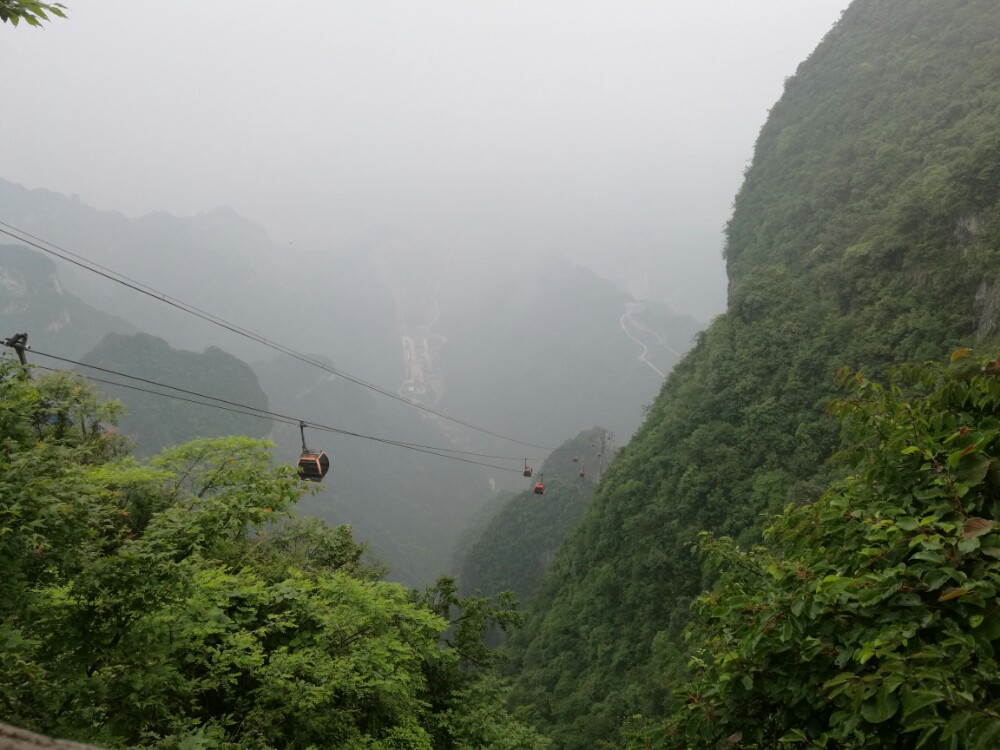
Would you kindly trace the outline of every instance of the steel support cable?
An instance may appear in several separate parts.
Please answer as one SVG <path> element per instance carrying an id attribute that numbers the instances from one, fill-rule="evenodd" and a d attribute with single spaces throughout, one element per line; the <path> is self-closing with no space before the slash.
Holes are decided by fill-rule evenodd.
<path id="1" fill-rule="evenodd" d="M 336 431 L 353 436 L 369 438 L 361 433 L 352 433 L 324 425 L 304 421 L 290 415 L 286 415 L 190 390 L 111 369 L 32 349 L 31 353 L 65 363 L 87 368 L 187 394 L 233 406 L 258 412 L 265 417 L 297 425 L 302 421 L 309 427 L 331 431 Z M 524 457 L 487 454 L 413 443 L 389 438 L 378 438 L 404 447 L 422 448 L 426 450 L 502 460 L 522 461 Z M 115 385 L 120 385 L 109 381 L 100 381 Z"/>
<path id="2" fill-rule="evenodd" d="M 423 405 L 337 369 L 243 327 L 166 294 L 42 238 L 0 220 L 0 233 L 4 234 L 53 256 L 189 314 L 312 366 L 338 376 L 355 384 L 461 426 L 513 443 L 543 450 L 552 450 L 547 447 L 519 440 L 448 415 L 430 407 Z"/>
<path id="3" fill-rule="evenodd" d="M 31 349 L 33 354 L 92 369 L 108 374 L 172 390 L 209 401 L 199 401 L 178 395 L 113 381 L 82 373 L 80 375 L 90 380 L 128 389 L 239 414 L 296 426 L 303 424 L 309 428 L 355 438 L 363 439 L 488 468 L 518 473 L 521 470 L 468 459 L 455 455 L 448 455 L 449 449 L 410 443 L 341 429 L 320 423 L 306 421 L 287 415 L 220 398 L 98 366 L 84 363 Z M 507 457 L 459 452 L 467 455 L 510 460 L 522 460 Z M 34 365 L 40 369 L 54 372 L 59 370 L 39 365 Z"/>

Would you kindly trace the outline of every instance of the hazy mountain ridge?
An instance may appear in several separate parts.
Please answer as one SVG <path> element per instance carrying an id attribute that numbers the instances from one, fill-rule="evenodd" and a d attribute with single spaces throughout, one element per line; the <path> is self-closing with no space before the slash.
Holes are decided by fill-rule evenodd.
<path id="1" fill-rule="evenodd" d="M 134 333 L 137 329 L 127 321 L 88 304 L 64 289 L 60 282 L 55 264 L 43 254 L 20 245 L 0 244 L 0 321 L 4 329 L 0 334 L 4 338 L 18 332 L 29 332 L 28 345 L 59 356 L 76 358 L 97 344 L 107 332 L 126 334 Z M 40 364 L 57 367 L 57 362 L 46 360 Z"/>
<path id="2" fill-rule="evenodd" d="M 201 352 L 173 349 L 165 340 L 146 334 L 123 335 L 111 333 L 81 358 L 81 362 L 172 385 L 257 409 L 268 410 L 268 401 L 252 369 L 246 363 L 216 347 L 210 347 Z M 239 435 L 261 438 L 269 434 L 272 422 L 269 418 L 258 418 L 223 410 L 204 407 L 178 400 L 105 384 L 98 384 L 105 397 L 119 399 L 127 408 L 120 424 L 121 431 L 135 440 L 135 454 L 145 456 L 152 455 L 165 448 L 197 438 Z M 133 386 L 164 392 L 184 398 L 201 400 L 197 397 L 82 368 L 82 372 Z"/>
<path id="3" fill-rule="evenodd" d="M 442 355 L 448 385 L 446 402 L 472 419 L 496 425 L 509 434 L 531 434 L 552 445 L 598 422 L 625 438 L 640 424 L 642 409 L 661 389 L 663 375 L 679 358 L 675 351 L 686 351 L 700 327 L 692 318 L 666 313 L 665 306 L 641 305 L 608 281 L 586 269 L 562 260 L 535 268 L 527 278 L 510 278 L 472 309 L 445 310 L 437 329 L 447 340 Z M 649 364 L 641 359 L 645 348 L 655 352 Z M 631 315 L 645 330 L 624 322 Z M 660 345 L 657 336 L 668 342 L 669 348 Z M 655 317 L 644 311 L 656 309 Z"/>
<path id="4" fill-rule="evenodd" d="M 826 403 L 839 393 L 832 373 L 846 363 L 875 376 L 897 362 L 941 358 L 960 345 L 996 346 L 992 301 L 1000 260 L 1000 22 L 991 1 L 943 5 L 929 0 L 882 2 L 858 0 L 791 81 L 763 129 L 726 233 L 731 285 L 728 312 L 714 320 L 669 378 L 643 426 L 612 467 L 580 524 L 570 533 L 536 599 L 536 616 L 514 641 L 517 699 L 564 748 L 591 748 L 615 736 L 624 719 L 638 712 L 662 716 L 687 659 L 680 637 L 691 600 L 707 583 L 689 549 L 699 530 L 707 529 L 751 541 L 763 515 L 816 496 L 834 471 L 823 463 L 838 445 L 837 424 L 823 413 Z"/>
<path id="5" fill-rule="evenodd" d="M 42 189 L 31 190 L 0 179 L 1 219 L 155 289 L 275 341 L 299 350 L 322 351 L 353 373 L 391 387 L 402 379 L 395 329 L 397 324 L 386 294 L 365 256 L 348 250 L 329 254 L 321 270 L 315 262 L 302 261 L 303 253 L 291 246 L 278 246 L 259 225 L 224 206 L 189 218 L 159 212 L 133 219 L 118 212 L 97 210 L 73 198 Z M 261 345 L 184 314 L 129 289 L 59 261 L 62 284 L 86 302 L 101 309 L 112 309 L 141 330 L 165 339 L 173 345 L 196 349 L 218 344 L 242 358 L 261 358 L 267 350 Z"/>

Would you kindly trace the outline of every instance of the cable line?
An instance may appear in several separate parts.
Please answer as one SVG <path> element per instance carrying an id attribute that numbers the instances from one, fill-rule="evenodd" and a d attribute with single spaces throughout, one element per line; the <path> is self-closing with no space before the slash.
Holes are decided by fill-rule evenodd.
<path id="1" fill-rule="evenodd" d="M 228 400 L 122 372 L 40 351 L 36 349 L 30 349 L 32 353 L 62 362 L 99 371 L 156 386 L 215 401 L 232 406 L 255 411 L 261 414 L 248 414 L 252 416 L 261 416 L 297 425 L 302 421 L 295 417 L 278 413 Z M 487 454 L 393 440 L 386 438 L 385 440 L 401 446 L 426 449 L 427 450 L 501 460 L 512 460 L 521 461 L 521 457 Z M 317 429 L 327 429 L 349 435 L 363 437 L 368 437 L 309 422 L 305 422 L 306 425 Z M 126 387 L 133 387 L 84 375 L 90 379 Z M 171 394 L 157 394 L 167 396 Z"/>
<path id="2" fill-rule="evenodd" d="M 65 249 L 55 244 L 0 220 L 0 233 L 4 234 L 53 256 L 189 314 L 312 366 L 323 370 L 370 390 L 472 430 L 517 444 L 544 450 L 552 450 L 547 447 L 519 440 L 451 416 L 427 406 L 411 400 L 328 365 L 243 327 L 166 294 L 88 259 L 81 255 Z"/>
<path id="3" fill-rule="evenodd" d="M 97 370 L 101 372 L 176 391 L 219 403 L 209 403 L 178 395 L 113 381 L 82 373 L 81 376 L 93 381 L 225 411 L 296 426 L 303 424 L 309 428 L 355 438 L 363 439 L 488 468 L 512 472 L 520 470 L 447 454 L 453 449 L 416 444 L 345 430 L 320 423 L 301 420 L 292 416 L 263 409 L 117 371 L 84 363 L 32 349 L 32 353 L 67 363 Z M 453 452 L 488 458 L 504 459 L 508 457 L 458 451 Z M 59 370 L 35 364 L 40 369 L 55 372 Z"/>

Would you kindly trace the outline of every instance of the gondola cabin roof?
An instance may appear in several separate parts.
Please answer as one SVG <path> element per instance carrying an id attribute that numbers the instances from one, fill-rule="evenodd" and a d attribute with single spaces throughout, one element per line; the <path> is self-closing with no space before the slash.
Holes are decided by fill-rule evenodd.
<path id="1" fill-rule="evenodd" d="M 302 453 L 297 462 L 298 472 L 301 479 L 309 481 L 320 482 L 325 477 L 329 470 L 330 464 L 328 456 L 322 451 L 309 451 Z"/>

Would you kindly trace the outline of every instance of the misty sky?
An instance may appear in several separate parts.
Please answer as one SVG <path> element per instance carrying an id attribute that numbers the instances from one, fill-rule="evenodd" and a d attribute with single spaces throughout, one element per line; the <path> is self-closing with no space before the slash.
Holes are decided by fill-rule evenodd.
<path id="1" fill-rule="evenodd" d="M 290 254 L 348 249 L 367 238 L 392 236 L 398 252 L 461 256 L 478 268 L 531 267 L 532 259 L 558 253 L 607 275 L 634 294 L 655 297 L 705 320 L 725 307 L 722 230 L 760 127 L 784 83 L 837 19 L 848 0 L 674 0 L 613 2 L 522 0 L 321 0 L 288 3 L 205 0 L 66 0 L 70 16 L 41 29 L 0 27 L 0 178 L 79 196 L 85 203 L 135 216 L 157 209 L 188 216 L 225 204 L 264 225 Z"/>

